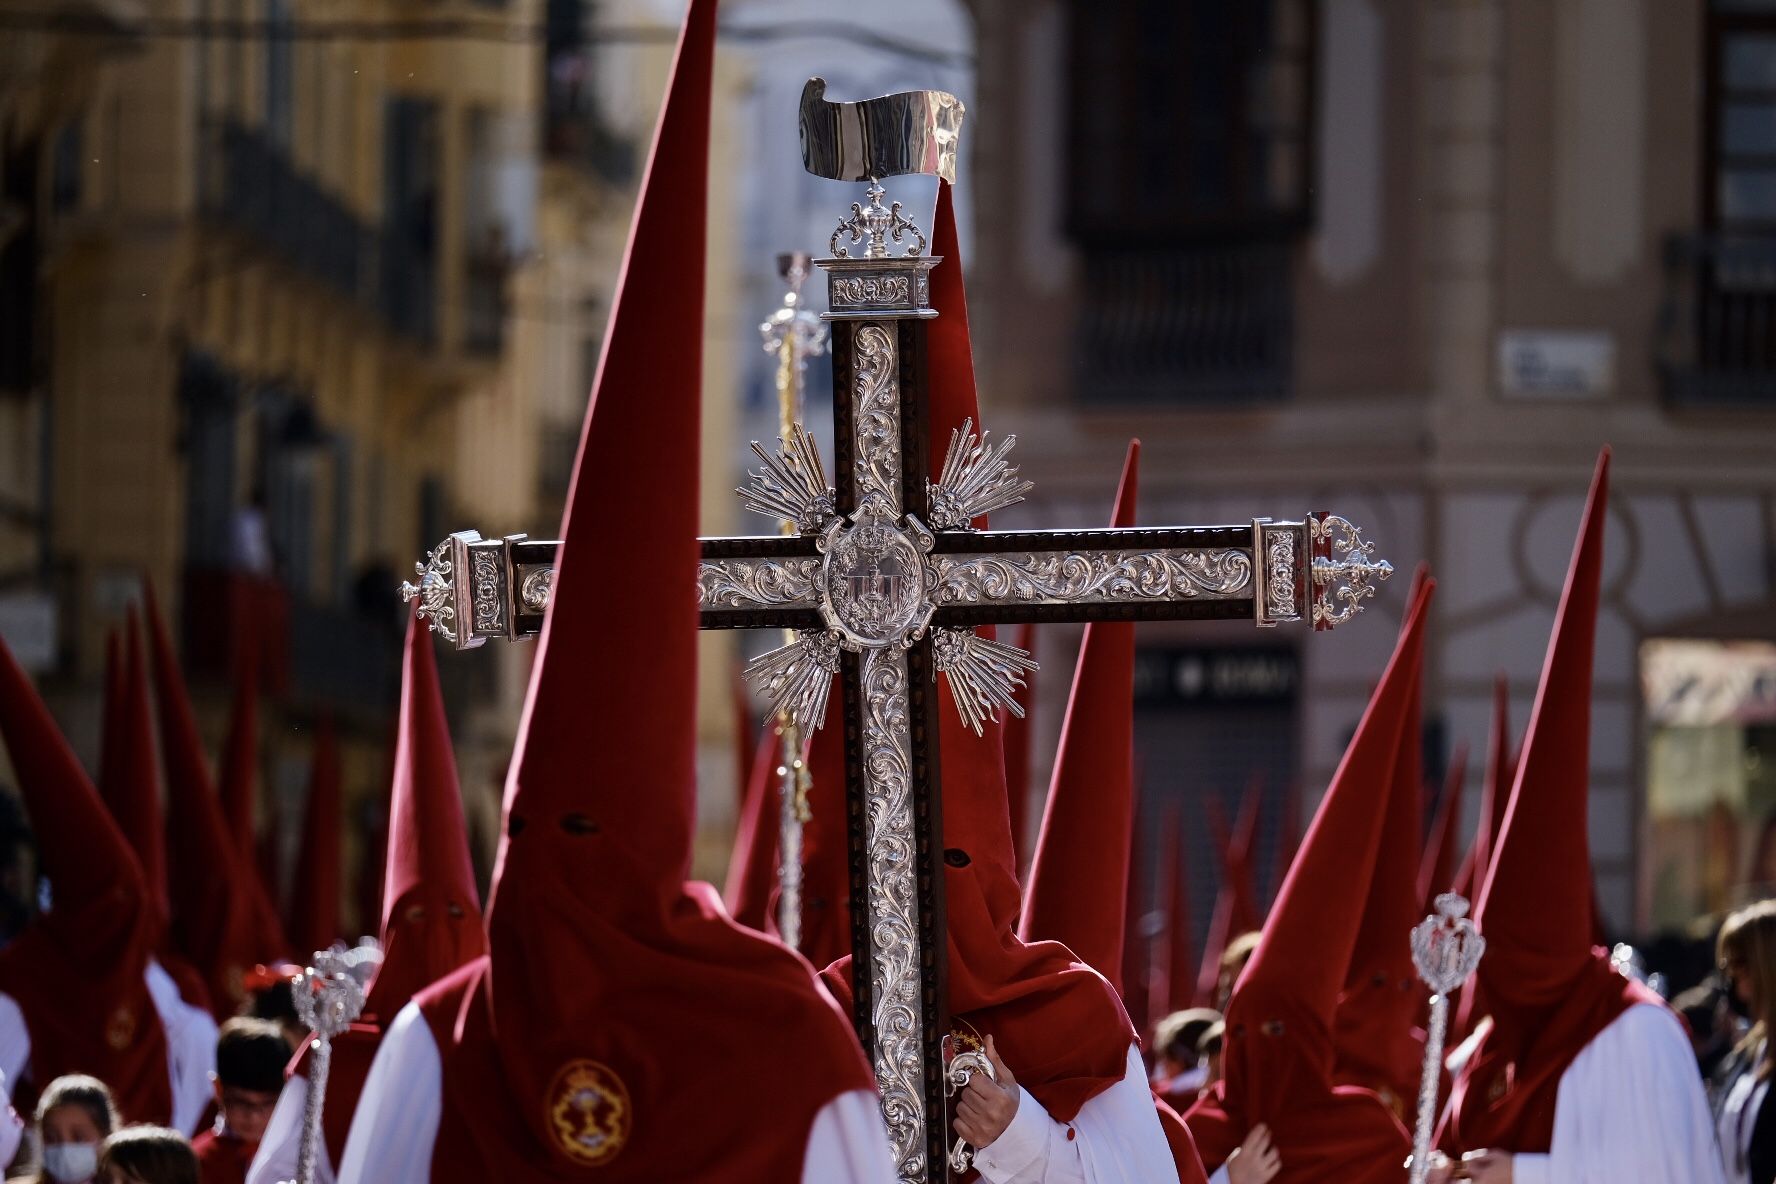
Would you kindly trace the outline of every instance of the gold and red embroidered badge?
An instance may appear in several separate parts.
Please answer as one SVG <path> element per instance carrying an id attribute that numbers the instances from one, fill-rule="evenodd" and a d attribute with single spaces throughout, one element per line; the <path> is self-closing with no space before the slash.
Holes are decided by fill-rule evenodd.
<path id="1" fill-rule="evenodd" d="M 137 1018 L 133 1009 L 126 1004 L 117 1008 L 106 1021 L 106 1040 L 112 1050 L 121 1052 L 129 1047 L 134 1041 L 137 1030 Z"/>
<path id="2" fill-rule="evenodd" d="M 613 1160 L 626 1144 L 631 1130 L 632 1114 L 630 1098 L 622 1081 L 609 1067 L 588 1059 L 577 1059 L 564 1064 L 551 1081 L 546 1100 L 549 1127 L 561 1151 L 573 1161 L 584 1166 L 600 1166 Z"/>

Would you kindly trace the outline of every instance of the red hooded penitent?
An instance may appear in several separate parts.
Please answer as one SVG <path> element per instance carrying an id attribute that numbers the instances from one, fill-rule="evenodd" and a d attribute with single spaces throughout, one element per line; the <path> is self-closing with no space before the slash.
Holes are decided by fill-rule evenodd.
<path id="1" fill-rule="evenodd" d="M 688 883 L 695 818 L 696 569 L 705 221 L 715 2 L 692 0 L 641 191 L 570 487 L 554 584 L 506 786 L 505 827 L 488 913 L 490 953 L 419 997 L 442 1059 L 443 1115 L 433 1153 L 433 1179 L 448 1184 L 497 1178 L 576 1179 L 596 1168 L 600 1181 L 798 1180 L 815 1116 L 841 1093 L 872 1088 L 873 1078 L 847 1019 L 821 990 L 807 964 L 781 944 L 733 922 L 708 884 Z M 608 531 L 621 528 L 623 569 L 639 578 L 613 578 Z M 734 1093 L 740 1082 L 748 1099 L 769 1099 L 769 1119 Z"/>
<path id="2" fill-rule="evenodd" d="M 1359 1087 L 1334 1085 L 1334 1020 L 1369 895 L 1369 882 L 1385 820 L 1385 805 L 1414 688 L 1430 586 L 1410 607 L 1399 641 L 1324 797 L 1263 929 L 1261 941 L 1238 982 L 1227 1012 L 1222 1079 L 1186 1116 L 1207 1168 L 1218 1169 L 1256 1123 L 1268 1123 L 1282 1162 L 1277 1184 L 1337 1181 L 1343 1184 L 1397 1184 L 1411 1143 L 1406 1131 L 1378 1095 Z"/>
<path id="3" fill-rule="evenodd" d="M 1375 1090 L 1404 1122 L 1417 1098 L 1423 1051 L 1422 1033 L 1415 1029 L 1423 995 L 1406 936 L 1423 917 L 1417 870 L 1422 856 L 1421 647 L 1414 647 L 1405 672 L 1409 685 L 1391 775 L 1385 791 L 1383 827 L 1369 879 L 1369 889 L 1334 1023 L 1335 1080 Z M 1427 578 L 1421 566 L 1408 599 L 1409 620 Z"/>
<path id="4" fill-rule="evenodd" d="M 1575 1056 L 1629 1006 L 1659 997 L 1612 969 L 1606 952 L 1593 946 L 1595 919 L 1587 836 L 1588 770 L 1593 655 L 1608 496 L 1608 448 L 1599 456 L 1505 815 L 1474 916 L 1488 946 L 1477 975 L 1478 994 L 1493 1022 L 1455 1082 L 1441 1142 L 1452 1151 L 1485 1148 L 1532 1153 L 1549 1151 L 1560 1079 Z"/>
<path id="5" fill-rule="evenodd" d="M 245 998 L 243 976 L 256 964 L 279 961 L 284 943 L 281 931 L 265 929 L 264 918 L 276 915 L 270 902 L 256 898 L 262 891 L 258 877 L 237 857 L 198 735 L 192 708 L 162 615 L 150 586 L 145 593 L 163 765 L 167 790 L 167 870 L 175 946 L 201 972 L 218 1019 L 232 1016 Z"/>
<path id="6" fill-rule="evenodd" d="M 1133 696 L 1134 622 L 1093 622 L 1085 626 L 1039 838 L 1026 886 L 1020 935 L 1025 941 L 1058 940 L 1121 989 L 1125 917 L 1135 810 Z M 1111 522 L 1112 527 L 1134 526 L 1139 442 L 1130 442 Z"/>
<path id="7" fill-rule="evenodd" d="M 144 978 L 156 934 L 153 907 L 141 866 L 37 693 L 4 642 L 0 640 L 0 731 L 36 840 L 41 870 L 50 882 L 53 895 L 51 910 L 37 916 L 0 953 L 0 989 L 19 1004 L 31 1041 L 30 1074 L 39 1088 L 66 1073 L 88 1073 L 107 1081 L 127 1121 L 164 1123 L 170 1118 L 172 1102 L 165 1035 Z"/>
<path id="8" fill-rule="evenodd" d="M 364 1012 L 348 1032 L 335 1039 L 322 1125 L 331 1162 L 338 1166 L 367 1073 L 388 1023 L 423 988 L 486 953 L 486 939 L 468 844 L 456 764 L 435 663 L 434 644 L 426 624 L 410 618 L 404 653 L 403 678 L 392 780 L 380 937 L 385 955 L 369 987 Z"/>

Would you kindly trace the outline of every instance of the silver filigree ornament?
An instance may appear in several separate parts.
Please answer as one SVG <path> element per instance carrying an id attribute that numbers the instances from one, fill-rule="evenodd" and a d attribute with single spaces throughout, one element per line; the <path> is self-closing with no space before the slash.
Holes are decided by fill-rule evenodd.
<path id="1" fill-rule="evenodd" d="M 975 1074 L 982 1074 L 993 1081 L 998 1079 L 989 1059 L 980 1051 L 969 1049 L 951 1057 L 945 1066 L 945 1098 L 954 1098 L 966 1088 Z M 973 1155 L 964 1139 L 958 1135 L 948 1154 L 949 1167 L 956 1173 L 966 1173 L 972 1165 Z M 952 1038 L 945 1036 L 946 1047 Z"/>
<path id="2" fill-rule="evenodd" d="M 769 452 L 756 440 L 749 445 L 764 465 L 762 469 L 748 473 L 748 485 L 735 491 L 743 498 L 747 509 L 794 525 L 797 533 L 805 536 L 819 534 L 837 519 L 836 492 L 827 482 L 817 443 L 801 424 L 794 424 L 787 441 L 780 438 L 776 452 Z"/>
<path id="3" fill-rule="evenodd" d="M 897 201 L 887 208 L 882 203 L 885 191 L 878 181 L 872 180 L 866 193 L 869 205 L 852 202 L 849 215 L 841 221 L 829 240 L 829 251 L 834 258 L 850 258 L 848 249 L 839 242 L 847 236 L 851 245 L 868 242 L 864 253 L 866 258 L 886 258 L 890 253 L 888 244 L 891 240 L 898 247 L 909 235 L 915 240 L 903 251 L 906 257 L 922 256 L 927 245 L 927 238 L 913 220 L 902 213 L 902 203 Z"/>
<path id="4" fill-rule="evenodd" d="M 1419 1093 L 1410 1172 L 1411 1184 L 1425 1184 L 1431 1165 L 1431 1139 L 1436 1114 L 1450 996 L 1474 974 L 1485 952 L 1486 941 L 1468 915 L 1469 900 L 1456 893 L 1443 893 L 1434 898 L 1435 915 L 1426 917 L 1410 933 L 1411 956 L 1419 975 L 1431 990 L 1431 1007 Z"/>
<path id="5" fill-rule="evenodd" d="M 1026 713 L 1016 699 L 1016 692 L 1025 685 L 1024 675 L 1039 668 L 1030 652 L 1018 647 L 986 638 L 971 629 L 957 628 L 939 628 L 933 635 L 934 662 L 938 670 L 946 675 L 955 704 L 965 723 L 978 735 L 982 734 L 986 722 L 997 721 L 999 708 L 1004 708 L 1021 719 Z"/>
<path id="6" fill-rule="evenodd" d="M 1252 563 L 1247 552 L 1231 548 L 1138 551 L 1067 551 L 937 555 L 932 562 L 935 597 L 940 605 L 1023 604 L 1047 603 L 1073 605 L 1193 599 L 1233 599 L 1245 594 L 1251 583 Z"/>
<path id="7" fill-rule="evenodd" d="M 835 633 L 821 630 L 799 632 L 794 641 L 760 655 L 748 663 L 742 674 L 744 681 L 770 703 L 770 716 L 785 714 L 805 736 L 824 723 L 833 677 L 840 669 L 840 639 Z"/>
<path id="8" fill-rule="evenodd" d="M 1327 515 L 1309 520 L 1311 538 L 1316 547 L 1326 546 L 1332 557 L 1316 554 L 1311 564 L 1311 576 L 1316 587 L 1312 616 L 1315 628 L 1329 628 L 1345 623 L 1362 610 L 1363 602 L 1375 595 L 1379 584 L 1392 576 L 1393 567 L 1387 560 L 1372 560 L 1374 544 L 1363 540 L 1360 529 L 1343 517 Z M 1334 607 L 1333 600 L 1343 601 L 1342 607 Z"/>
<path id="9" fill-rule="evenodd" d="M 415 564 L 418 582 L 402 582 L 399 592 L 404 605 L 419 600 L 416 615 L 423 620 L 429 620 L 433 629 L 442 634 L 449 642 L 456 643 L 454 566 L 451 559 L 452 541 L 446 540 L 427 554 L 425 559 Z"/>
<path id="10" fill-rule="evenodd" d="M 371 955 L 338 947 L 314 953 L 313 964 L 292 978 L 293 1005 L 301 1022 L 313 1033 L 307 1065 L 308 1084 L 302 1138 L 298 1151 L 296 1184 L 314 1184 L 322 1134 L 322 1118 L 333 1040 L 344 1033 L 362 1012 L 367 994 L 361 976 Z M 380 961 L 380 949 L 375 950 L 376 960 Z"/>
<path id="11" fill-rule="evenodd" d="M 1024 501 L 1034 483 L 1020 478 L 1018 468 L 1005 460 L 1017 439 L 1009 434 L 990 446 L 987 433 L 976 435 L 971 417 L 959 429 L 954 428 L 938 481 L 929 483 L 930 520 L 934 530 L 971 530 L 973 520 Z"/>

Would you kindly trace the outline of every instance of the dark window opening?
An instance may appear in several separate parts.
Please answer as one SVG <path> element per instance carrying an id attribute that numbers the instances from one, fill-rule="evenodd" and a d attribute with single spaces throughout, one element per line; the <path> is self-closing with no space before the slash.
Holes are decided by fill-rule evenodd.
<path id="1" fill-rule="evenodd" d="M 1286 395 L 1292 373 L 1294 248 L 1310 226 L 1313 121 L 1314 5 L 1308 0 L 1147 0 L 1126 6 L 1071 6 L 1068 234 L 1083 251 L 1084 275 L 1078 332 L 1078 376 L 1082 399 L 1105 403 L 1240 400 Z"/>

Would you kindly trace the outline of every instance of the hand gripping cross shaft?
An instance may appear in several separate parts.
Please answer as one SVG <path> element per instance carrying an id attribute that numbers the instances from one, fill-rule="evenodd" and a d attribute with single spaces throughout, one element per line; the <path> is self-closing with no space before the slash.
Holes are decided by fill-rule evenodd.
<path id="1" fill-rule="evenodd" d="M 364 989 L 351 970 L 351 963 L 345 952 L 317 951 L 314 964 L 292 978 L 294 1005 L 300 1019 L 312 1032 L 307 1068 L 308 1085 L 295 1184 L 315 1184 L 317 1164 L 321 1146 L 324 1097 L 327 1086 L 333 1039 L 345 1032 L 361 1012 L 365 1001 Z"/>
<path id="2" fill-rule="evenodd" d="M 1427 917 L 1412 929 L 1410 937 L 1413 960 L 1421 979 L 1432 989 L 1430 1021 L 1423 1063 L 1410 1171 L 1410 1184 L 1425 1184 L 1430 1166 L 1430 1146 L 1435 1119 L 1449 1008 L 1448 997 L 1472 976 L 1484 953 L 1486 942 L 1467 915 L 1470 903 L 1459 894 L 1445 893 L 1434 899 L 1437 915 Z"/>
<path id="3" fill-rule="evenodd" d="M 913 1184 L 943 1181 L 950 1149 L 945 1128 L 943 850 L 935 688 L 941 671 L 966 722 L 978 731 L 1003 708 L 1019 712 L 1013 696 L 1033 663 L 1026 652 L 975 633 L 979 625 L 1092 620 L 1244 620 L 1265 628 L 1298 622 L 1326 630 L 1355 616 L 1391 571 L 1351 522 L 1328 514 L 1216 526 L 1020 532 L 977 530 L 974 521 L 1023 500 L 1030 486 L 1007 459 L 1013 438 L 991 440 L 971 423 L 955 427 L 935 479 L 927 455 L 926 329 L 931 317 L 929 274 L 944 261 L 920 253 L 923 233 L 899 234 L 872 185 L 869 206 L 846 221 L 867 228 L 868 250 L 814 261 L 828 275 L 836 457 L 830 486 L 811 436 L 796 424 L 740 491 L 751 509 L 797 525 L 794 536 L 705 538 L 697 577 L 702 627 L 794 629 L 795 639 L 750 664 L 747 678 L 806 735 L 823 720 L 836 673 L 843 701 L 857 1032 L 873 1061 L 900 1180 Z M 403 590 L 458 649 L 537 634 L 549 602 L 556 542 L 453 534 L 419 565 L 420 579 Z M 961 107 L 951 96 L 929 96 L 905 109 L 933 113 L 928 156 L 952 150 Z M 869 102 L 842 107 L 815 130 L 873 129 L 874 144 L 907 122 L 900 114 L 870 115 Z M 647 580 L 655 573 L 625 570 L 615 549 L 607 578 Z M 804 126 L 811 171 L 830 157 Z"/>

